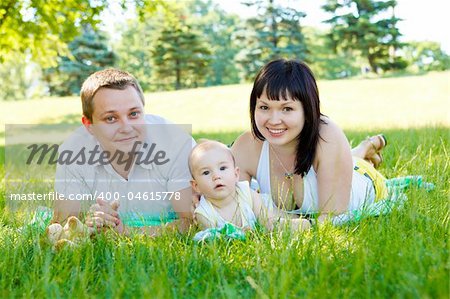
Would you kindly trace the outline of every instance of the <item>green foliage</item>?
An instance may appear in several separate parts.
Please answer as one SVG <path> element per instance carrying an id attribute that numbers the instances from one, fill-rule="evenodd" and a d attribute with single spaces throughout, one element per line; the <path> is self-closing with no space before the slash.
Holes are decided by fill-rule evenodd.
<path id="1" fill-rule="evenodd" d="M 170 88 L 170 84 L 175 89 L 179 89 L 183 87 L 196 87 L 204 81 L 208 74 L 209 52 L 205 44 L 202 43 L 200 35 L 192 31 L 190 25 L 169 27 L 160 32 L 160 36 L 154 49 L 153 56 L 155 68 L 155 77 L 159 85 L 166 86 Z"/>
<path id="2" fill-rule="evenodd" d="M 0 2 L 0 62 L 14 59 L 13 53 L 29 53 L 33 59 L 45 67 L 54 65 L 58 54 L 62 54 L 67 53 L 67 43 L 80 33 L 81 25 L 88 24 L 94 25 L 98 22 L 97 18 L 100 13 L 106 6 L 107 1 L 103 0 L 93 1 L 85 0 L 77 1 L 73 0 L 63 1 L 51 0 L 47 1 L 5 0 Z"/>
<path id="3" fill-rule="evenodd" d="M 116 56 L 112 51 L 107 44 L 107 38 L 103 33 L 95 31 L 88 27 L 83 30 L 83 34 L 75 38 L 68 46 L 70 53 L 70 57 L 65 56 L 59 57 L 58 66 L 44 70 L 44 79 L 47 83 L 51 94 L 64 96 L 67 95 L 78 95 L 83 82 L 90 74 L 109 66 L 113 66 L 115 61 Z"/>
<path id="4" fill-rule="evenodd" d="M 299 20 L 306 15 L 297 9 L 284 7 L 273 0 L 253 0 L 244 2 L 248 6 L 253 7 L 258 13 L 257 17 L 250 18 L 246 21 L 245 26 L 239 37 L 240 41 L 245 45 L 239 56 L 239 60 L 244 70 L 244 76 L 246 80 L 252 80 L 261 67 L 269 61 L 278 58 L 285 58 L 305 60 L 307 52 L 307 50 Z"/>
<path id="5" fill-rule="evenodd" d="M 138 79 L 141 86 L 144 91 L 151 91 L 156 89 L 152 82 L 153 64 L 151 51 L 155 42 L 157 21 L 155 18 L 149 18 L 142 22 L 134 19 L 129 21 L 121 33 L 121 38 L 118 42 L 114 44 L 114 50 L 118 58 L 116 65 L 118 68 L 129 72 Z"/>
<path id="6" fill-rule="evenodd" d="M 153 17 L 162 10 L 167 12 L 171 10 L 172 5 L 169 1 L 163 0 L 134 0 L 135 7 L 140 21 L 143 22 L 148 19 Z M 126 1 L 121 1 L 123 10 L 124 8 L 125 10 L 130 3 Z"/>
<path id="7" fill-rule="evenodd" d="M 234 37 L 234 34 L 240 21 L 238 17 L 233 15 L 227 15 L 225 11 L 215 4 L 210 0 L 196 0 L 188 2 L 188 6 L 189 14 L 193 20 L 192 21 L 193 28 L 202 34 L 211 52 L 210 55 L 211 60 L 210 65 L 211 76 L 207 76 L 205 86 L 239 83 L 240 79 L 238 66 L 235 60 L 236 56 L 243 47 L 243 45 L 239 45 Z"/>
<path id="8" fill-rule="evenodd" d="M 396 5 L 396 1 L 358 0 L 348 1 L 328 0 L 326 4 L 321 7 L 334 16 L 325 22 L 332 24 L 332 29 L 328 35 L 332 43 L 333 47 L 336 51 L 346 51 L 350 50 L 365 58 L 373 71 L 376 72 L 380 69 L 385 70 L 404 69 L 407 65 L 405 61 L 401 58 L 396 56 L 396 50 L 404 45 L 398 40 L 401 35 L 397 27 L 397 23 L 401 20 L 394 15 L 394 9 Z M 391 16 L 384 16 L 391 11 Z"/>
<path id="9" fill-rule="evenodd" d="M 29 84 L 27 82 L 25 73 L 26 63 L 26 59 L 25 55 L 21 54 L 14 54 L 14 60 L 8 61 L 0 65 L 0 78 L 3 78 L 0 82 L 0 100 L 11 100 L 26 99 L 26 91 L 29 87 Z"/>
<path id="10" fill-rule="evenodd" d="M 140 81 L 144 90 L 174 89 L 189 87 L 219 85 L 239 82 L 239 70 L 234 58 L 240 50 L 233 37 L 238 18 L 227 14 L 211 1 L 196 0 L 177 3 L 164 2 L 156 8 L 151 11 L 152 17 L 144 17 L 149 13 L 145 6 L 138 7 L 143 17 L 139 20 L 130 20 L 122 33 L 122 37 L 115 47 L 119 58 L 118 67 L 132 72 Z"/>
<path id="11" fill-rule="evenodd" d="M 439 71 L 448 70 L 450 67 L 450 56 L 443 51 L 439 43 L 435 42 L 426 41 L 422 42 L 411 42 L 406 45 L 403 49 L 406 58 L 409 62 L 410 65 L 414 66 L 420 71 Z"/>
<path id="12" fill-rule="evenodd" d="M 159 31 L 161 31 L 163 27 L 165 16 L 171 14 L 172 4 L 163 0 L 135 0 L 135 6 L 138 18 L 132 18 L 128 20 L 125 26 L 116 28 L 119 38 L 117 42 L 113 43 L 114 50 L 117 55 L 117 61 L 116 66 L 120 69 L 130 72 L 139 80 L 141 86 L 144 91 L 154 91 L 158 89 L 158 85 L 155 81 L 153 58 L 152 52 L 157 40 Z"/>
<path id="13" fill-rule="evenodd" d="M 200 33 L 195 31 L 186 19 L 185 11 L 183 7 L 177 7 L 174 5 L 173 9 L 165 13 L 156 43 L 152 51 L 154 68 L 154 76 L 156 84 L 168 88 L 179 89 L 185 87 L 196 87 L 201 86 L 209 75 L 210 51 Z"/>
<path id="14" fill-rule="evenodd" d="M 370 67 L 374 72 L 402 70 L 409 66 L 407 72 L 428 71 L 450 69 L 450 58 L 435 42 L 413 42 L 409 45 L 399 42 L 398 20 L 393 12 L 397 1 L 362 0 L 348 1 L 328 0 L 323 8 L 334 15 L 328 21 L 332 26 L 332 30 L 324 32 L 302 27 L 300 21 L 304 13 L 296 9 L 286 7 L 284 0 L 246 0 L 245 3 L 257 12 L 257 16 L 246 20 L 221 10 L 217 0 L 197 0 L 181 1 L 147 0 L 119 1 L 122 8 L 136 13 L 124 27 L 120 23 L 112 41 L 96 30 L 96 26 L 101 22 L 100 15 L 110 3 L 104 0 L 61 1 L 5 0 L 0 2 L 0 74 L 3 78 L 0 84 L 0 100 L 6 100 L 30 98 L 48 93 L 55 95 L 77 94 L 83 80 L 91 73 L 101 68 L 114 65 L 130 72 L 138 78 L 145 91 L 165 90 L 239 83 L 243 79 L 251 81 L 262 66 L 270 60 L 280 57 L 306 60 L 319 78 L 332 79 L 353 76 Z M 112 43 L 117 56 L 107 47 Z M 83 32 L 84 28 L 91 28 L 92 33 Z"/>
<path id="15" fill-rule="evenodd" d="M 39 65 L 30 60 L 30 56 L 22 53 L 15 53 L 10 55 L 11 60 L 7 60 L 0 64 L 0 101 L 8 101 L 29 99 L 41 97 L 45 94 L 46 89 L 39 81 L 41 74 L 41 69 Z"/>
<path id="16" fill-rule="evenodd" d="M 309 53 L 306 58 L 309 62 L 309 65 L 318 79 L 334 79 L 353 76 L 359 73 L 359 69 L 357 64 L 357 60 L 352 56 L 350 51 L 343 51 L 335 52 L 330 45 L 330 41 L 326 36 L 326 32 L 320 31 L 312 27 L 304 27 L 303 30 L 305 37 L 305 41 L 308 46 Z"/>

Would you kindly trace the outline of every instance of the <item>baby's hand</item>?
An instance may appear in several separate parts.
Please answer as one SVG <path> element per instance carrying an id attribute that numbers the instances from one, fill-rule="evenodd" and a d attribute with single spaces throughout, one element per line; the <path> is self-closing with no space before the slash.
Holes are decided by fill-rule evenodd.
<path id="1" fill-rule="evenodd" d="M 192 199 L 191 209 L 190 209 L 193 219 L 193 223 L 196 225 L 198 225 L 197 218 L 194 212 L 195 212 L 195 209 L 199 206 L 200 202 L 200 195 L 196 194 L 193 194 Z"/>
<path id="2" fill-rule="evenodd" d="M 309 221 L 309 220 L 302 218 L 299 218 L 295 219 L 291 219 L 291 231 L 305 231 L 310 229 L 311 228 L 311 224 Z"/>
<path id="3" fill-rule="evenodd" d="M 312 227 L 311 226 L 310 222 L 306 219 L 302 218 L 290 219 L 281 218 L 280 221 L 280 223 L 282 226 L 286 224 L 289 224 L 290 229 L 292 232 L 299 231 L 305 231 L 310 229 Z"/>

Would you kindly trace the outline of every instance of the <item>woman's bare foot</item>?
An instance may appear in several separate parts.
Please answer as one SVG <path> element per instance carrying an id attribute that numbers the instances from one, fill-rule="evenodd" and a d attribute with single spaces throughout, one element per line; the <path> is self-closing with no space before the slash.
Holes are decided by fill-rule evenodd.
<path id="1" fill-rule="evenodd" d="M 383 134 L 372 136 L 367 138 L 359 144 L 359 145 L 352 149 L 352 155 L 360 158 L 365 160 L 370 163 L 376 168 L 380 165 L 383 159 L 381 153 L 381 152 L 387 144 L 387 140 Z"/>
<path id="2" fill-rule="evenodd" d="M 365 142 L 370 144 L 369 148 L 366 153 L 365 159 L 367 160 L 374 165 L 375 169 L 376 168 L 382 163 L 383 159 L 381 152 L 387 144 L 387 140 L 385 136 L 383 134 L 379 134 L 371 137 L 368 137 L 365 141 Z"/>

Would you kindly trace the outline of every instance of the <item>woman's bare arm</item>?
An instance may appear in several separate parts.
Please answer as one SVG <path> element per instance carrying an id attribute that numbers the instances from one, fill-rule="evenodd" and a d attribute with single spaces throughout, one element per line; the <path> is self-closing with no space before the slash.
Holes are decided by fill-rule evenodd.
<path id="1" fill-rule="evenodd" d="M 315 165 L 317 176 L 319 203 L 319 220 L 325 219 L 331 214 L 341 214 L 347 210 L 350 198 L 352 179 L 352 160 L 350 147 L 346 137 L 340 128 L 330 120 L 326 120 L 329 123 L 321 125 L 320 133 L 323 140 L 319 138 L 319 142 L 316 153 Z"/>
<path id="2" fill-rule="evenodd" d="M 231 148 L 236 164 L 240 170 L 240 181 L 250 181 L 253 176 L 255 176 L 258 164 L 259 159 L 259 155 L 261 151 L 261 141 L 255 139 L 251 133 L 252 132 L 246 132 L 237 138 L 235 142 Z"/>

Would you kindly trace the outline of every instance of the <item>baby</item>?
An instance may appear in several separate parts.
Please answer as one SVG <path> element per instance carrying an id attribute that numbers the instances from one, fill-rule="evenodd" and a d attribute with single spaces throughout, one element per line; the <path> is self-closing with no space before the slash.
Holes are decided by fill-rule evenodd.
<path id="1" fill-rule="evenodd" d="M 245 229 L 254 229 L 257 220 L 268 229 L 272 230 L 275 222 L 279 219 L 281 224 L 289 222 L 292 230 L 305 230 L 310 228 L 310 224 L 308 220 L 304 219 L 289 219 L 281 218 L 281 212 L 271 211 L 265 207 L 258 193 L 250 189 L 248 181 L 239 182 L 239 168 L 235 166 L 235 161 L 231 152 L 224 144 L 214 141 L 204 141 L 193 148 L 189 158 L 189 166 L 192 176 L 191 184 L 193 189 L 198 193 L 202 195 L 200 202 L 194 213 L 199 224 L 204 228 L 221 228 L 226 222 Z"/>

